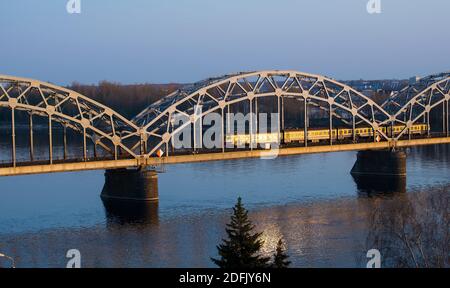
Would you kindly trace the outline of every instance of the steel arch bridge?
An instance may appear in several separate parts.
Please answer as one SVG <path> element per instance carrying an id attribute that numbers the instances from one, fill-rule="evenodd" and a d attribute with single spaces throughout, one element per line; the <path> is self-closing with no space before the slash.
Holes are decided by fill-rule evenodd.
<path id="1" fill-rule="evenodd" d="M 320 145 L 328 148 L 304 151 L 305 153 L 391 147 L 406 139 L 411 140 L 411 128 L 416 123 L 428 123 L 427 137 L 430 136 L 430 115 L 432 111 L 442 109 L 442 132 L 447 138 L 432 143 L 448 143 L 449 129 L 450 73 L 444 73 L 428 76 L 394 94 L 384 103 L 380 105 L 365 95 L 349 86 L 324 76 L 289 70 L 267 70 L 226 75 L 208 79 L 183 87 L 149 106 L 131 120 L 113 110 L 74 91 L 37 80 L 0 75 L 0 108 L 10 110 L 10 123 L 12 150 L 10 167 L 42 165 L 34 160 L 33 145 L 33 116 L 39 116 L 48 120 L 48 151 L 47 167 L 36 173 L 63 171 L 151 165 L 176 157 L 177 153 L 171 149 L 173 136 L 188 127 L 192 127 L 204 117 L 211 113 L 218 113 L 221 117 L 222 146 L 217 150 L 223 155 L 216 159 L 227 159 L 225 145 L 225 129 L 232 130 L 224 118 L 234 110 L 247 112 L 258 121 L 258 112 L 263 109 L 258 103 L 271 99 L 270 109 L 277 114 L 278 134 L 285 129 L 285 101 L 290 101 L 302 108 L 304 146 L 308 146 L 308 131 L 316 128 L 310 126 L 310 111 L 318 111 L 328 119 L 329 141 Z M 16 113 L 25 113 L 29 117 L 30 161 L 21 163 L 16 158 L 15 121 Z M 83 136 L 82 158 L 66 159 L 66 129 Z M 64 159 L 56 159 L 53 155 L 53 142 L 55 137 L 52 132 L 55 123 L 64 130 Z M 352 131 L 349 143 L 334 143 L 332 132 L 337 121 Z M 371 145 L 360 143 L 354 130 L 361 125 L 372 131 Z M 248 130 L 251 139 L 259 133 L 257 124 L 250 120 Z M 184 115 L 189 121 L 178 126 L 173 124 L 176 115 Z M 87 144 L 94 146 L 94 157 L 88 155 Z M 402 126 L 401 132 L 394 135 L 392 126 Z M 58 163 L 81 164 L 77 166 L 63 166 L 55 167 Z M 96 149 L 102 150 L 107 156 L 97 157 Z M 9 175 L 17 172 L 11 170 L 5 170 L 0 175 Z M 404 144 L 405 146 L 423 145 L 416 141 Z M 183 162 L 203 161 L 201 157 L 197 160 L 191 157 Z M 35 173 L 30 169 L 16 174 Z M 193 151 L 197 147 L 194 134 Z M 253 151 L 254 147 L 250 145 L 246 150 Z"/>
<path id="2" fill-rule="evenodd" d="M 322 76 L 294 71 L 284 71 L 273 70 L 266 71 L 232 74 L 216 78 L 211 78 L 185 87 L 152 104 L 133 119 L 135 123 L 144 129 L 147 136 L 147 143 L 152 143 L 148 150 L 146 156 L 152 156 L 159 148 L 168 153 L 169 142 L 173 134 L 178 133 L 188 125 L 192 125 L 199 118 L 216 111 L 222 113 L 222 126 L 224 126 L 224 110 L 237 103 L 248 102 L 250 114 L 257 110 L 259 98 L 274 97 L 277 101 L 277 112 L 280 117 L 281 131 L 284 127 L 284 120 L 283 99 L 292 98 L 303 102 L 305 116 L 307 120 L 308 107 L 312 106 L 324 111 L 328 111 L 330 122 L 329 128 L 333 130 L 333 121 L 334 117 L 354 127 L 358 124 L 363 123 L 370 127 L 384 139 L 389 140 L 388 136 L 380 127 L 389 120 L 390 116 L 382 107 L 360 92 L 333 79 Z M 174 129 L 170 124 L 175 113 L 182 114 L 190 118 L 190 122 Z M 196 113 L 195 109 L 201 105 L 202 113 Z M 251 134 L 257 127 L 250 127 Z M 308 128 L 305 124 L 305 136 Z"/>

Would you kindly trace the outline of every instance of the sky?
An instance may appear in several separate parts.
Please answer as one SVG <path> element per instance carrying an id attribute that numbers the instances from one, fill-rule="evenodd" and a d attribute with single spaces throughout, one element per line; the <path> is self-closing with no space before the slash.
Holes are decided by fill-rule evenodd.
<path id="1" fill-rule="evenodd" d="M 366 79 L 407 78 L 416 75 L 425 75 L 450 70 L 450 43 L 448 14 L 450 10 L 450 0 L 381 0 L 381 14 L 368 14 L 366 7 L 368 0 L 162 0 L 81 0 L 81 14 L 69 14 L 66 9 L 67 0 L 1 0 L 0 5 L 0 74 L 26 77 L 66 85 L 75 81 L 88 84 L 104 80 L 126 83 L 187 83 L 232 72 L 272 69 L 289 69 L 324 75 L 338 79 Z"/>

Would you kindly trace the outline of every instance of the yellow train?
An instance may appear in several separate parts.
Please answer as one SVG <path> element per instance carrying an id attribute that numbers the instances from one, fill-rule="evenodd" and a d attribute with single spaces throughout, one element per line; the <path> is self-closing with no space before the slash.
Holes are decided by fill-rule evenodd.
<path id="1" fill-rule="evenodd" d="M 280 142 L 286 143 L 299 142 L 304 142 L 304 129 L 299 130 L 285 130 L 280 133 Z M 330 140 L 330 129 L 308 129 L 308 141 L 317 142 L 321 140 Z M 250 143 L 250 135 L 247 134 L 226 135 L 226 143 L 236 146 L 242 146 Z M 260 133 L 256 135 L 253 135 L 254 139 L 254 143 L 278 143 L 278 133 Z M 332 140 L 339 140 L 353 138 L 352 129 L 344 128 L 346 129 L 341 129 L 337 128 L 332 130 Z M 360 127 L 355 129 L 356 138 L 362 138 L 373 137 L 373 132 L 372 128 L 366 127 Z M 427 124 L 414 124 L 411 129 L 411 134 L 416 135 L 422 135 L 428 132 L 428 128 Z M 396 135 L 402 132 L 405 126 L 397 125 L 393 127 L 393 134 Z M 391 127 L 382 127 L 382 131 L 387 135 L 391 135 Z"/>

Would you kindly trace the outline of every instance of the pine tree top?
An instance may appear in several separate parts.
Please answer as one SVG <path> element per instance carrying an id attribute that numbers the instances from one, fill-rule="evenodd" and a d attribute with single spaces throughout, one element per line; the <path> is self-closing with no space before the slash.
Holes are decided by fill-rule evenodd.
<path id="1" fill-rule="evenodd" d="M 292 263 L 286 259 L 290 258 L 289 257 L 285 252 L 284 244 L 282 239 L 279 239 L 279 240 L 277 244 L 276 252 L 274 256 L 274 260 L 272 265 L 274 269 L 275 268 L 286 268 Z"/>
<path id="2" fill-rule="evenodd" d="M 223 243 L 217 246 L 220 259 L 211 259 L 215 264 L 222 268 L 260 268 L 267 267 L 268 265 L 269 258 L 263 257 L 260 254 L 263 243 L 261 239 L 262 233 L 257 233 L 253 232 L 255 227 L 248 217 L 248 212 L 243 206 L 241 197 L 239 197 L 236 204 L 233 209 L 233 214 L 230 223 L 227 224 L 226 231 L 228 239 L 223 239 Z"/>

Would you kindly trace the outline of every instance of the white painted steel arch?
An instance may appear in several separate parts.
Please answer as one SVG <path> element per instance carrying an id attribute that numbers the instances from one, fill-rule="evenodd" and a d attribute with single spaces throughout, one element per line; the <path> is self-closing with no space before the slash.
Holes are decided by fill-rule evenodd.
<path id="1" fill-rule="evenodd" d="M 13 111 L 25 111 L 32 115 L 48 117 L 50 126 L 53 121 L 59 123 L 63 126 L 74 130 L 82 134 L 84 139 L 88 138 L 109 152 L 117 157 L 117 148 L 135 158 L 139 156 L 139 151 L 141 140 L 139 127 L 112 109 L 74 91 L 48 83 L 42 82 L 37 80 L 31 79 L 0 75 L 0 107 L 6 107 Z M 84 153 L 86 159 L 86 143 L 84 143 Z M 10 122 L 14 123 L 14 116 Z M 50 146 L 51 144 L 51 134 L 50 136 Z"/>
<path id="2" fill-rule="evenodd" d="M 176 133 L 194 121 L 194 107 L 199 104 L 204 108 L 201 114 L 196 116 L 201 117 L 214 111 L 223 111 L 227 106 L 244 101 L 253 101 L 258 98 L 266 97 L 306 99 L 309 105 L 315 105 L 331 111 L 331 115 L 341 118 L 345 118 L 336 111 L 345 111 L 348 118 L 353 118 L 352 123 L 357 118 L 370 127 L 385 139 L 390 139 L 381 129 L 381 124 L 390 119 L 390 115 L 379 105 L 365 95 L 349 86 L 324 76 L 289 70 L 269 70 L 263 71 L 233 74 L 215 78 L 211 78 L 180 89 L 148 107 L 134 118 L 133 122 L 145 129 L 148 139 L 154 138 L 148 148 L 146 156 L 152 156 L 158 149 L 167 150 L 163 146 L 168 144 L 172 135 Z M 180 113 L 190 117 L 192 121 L 181 126 L 172 131 L 169 124 L 175 113 Z"/>

